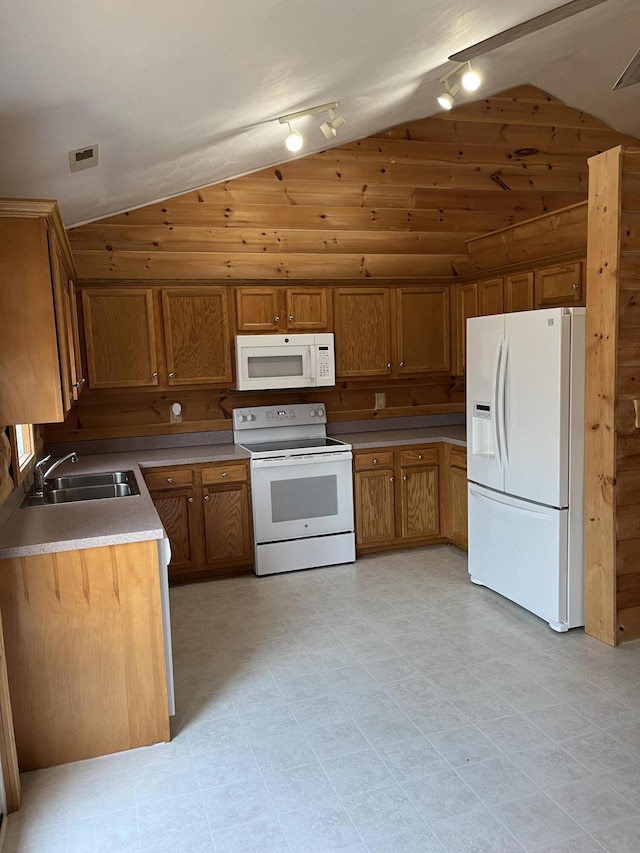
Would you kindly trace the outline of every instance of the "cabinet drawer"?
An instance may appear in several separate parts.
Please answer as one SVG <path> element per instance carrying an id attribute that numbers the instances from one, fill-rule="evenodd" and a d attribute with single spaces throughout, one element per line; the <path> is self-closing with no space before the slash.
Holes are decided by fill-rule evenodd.
<path id="1" fill-rule="evenodd" d="M 191 468 L 187 467 L 180 467 L 173 469 L 167 469 L 143 472 L 144 479 L 149 489 L 164 489 L 193 484 L 193 472 Z"/>
<path id="2" fill-rule="evenodd" d="M 202 470 L 202 481 L 203 485 L 207 485 L 232 482 L 243 482 L 247 480 L 247 468 L 245 463 L 231 463 L 205 467 Z"/>
<path id="3" fill-rule="evenodd" d="M 421 464 L 438 464 L 438 449 L 436 445 L 426 447 L 418 447 L 401 451 L 401 466 Z"/>
<path id="4" fill-rule="evenodd" d="M 393 451 L 373 451 L 375 452 L 357 453 L 354 455 L 355 471 L 372 470 L 379 468 L 388 468 L 393 467 Z"/>
<path id="5" fill-rule="evenodd" d="M 455 467 L 460 468 L 466 471 L 467 465 L 467 458 L 466 451 L 456 447 L 450 447 L 450 467 Z"/>

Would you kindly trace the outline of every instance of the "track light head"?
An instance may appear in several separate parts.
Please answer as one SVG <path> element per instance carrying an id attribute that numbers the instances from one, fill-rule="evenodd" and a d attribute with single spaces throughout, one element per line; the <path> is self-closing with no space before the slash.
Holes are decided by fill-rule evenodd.
<path id="1" fill-rule="evenodd" d="M 456 83 L 450 86 L 445 79 L 444 83 L 446 90 L 437 99 L 439 105 L 446 110 L 450 110 L 454 105 L 454 99 L 460 89 L 460 85 Z"/>
<path id="2" fill-rule="evenodd" d="M 296 130 L 292 129 L 290 124 L 288 124 L 289 132 L 285 140 L 285 145 L 288 150 L 292 152 L 297 152 L 301 150 L 303 146 L 303 136 Z"/>
<path id="3" fill-rule="evenodd" d="M 342 116 L 334 116 L 333 110 L 329 110 L 330 117 L 328 121 L 324 122 L 320 125 L 320 129 L 325 137 L 325 138 L 329 140 L 333 138 L 337 135 L 337 131 L 346 123 L 345 120 Z"/>
<path id="4" fill-rule="evenodd" d="M 461 82 L 464 89 L 468 91 L 476 91 L 479 87 L 481 83 L 481 78 L 479 74 L 472 69 L 470 63 L 469 63 L 467 71 L 462 75 Z"/>

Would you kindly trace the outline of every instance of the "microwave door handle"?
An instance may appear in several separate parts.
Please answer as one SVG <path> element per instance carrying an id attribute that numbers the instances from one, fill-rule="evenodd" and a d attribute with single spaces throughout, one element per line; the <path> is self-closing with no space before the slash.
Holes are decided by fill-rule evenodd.
<path id="1" fill-rule="evenodd" d="M 309 373 L 311 384 L 316 385 L 316 363 L 318 355 L 318 351 L 316 347 L 309 347 Z"/>

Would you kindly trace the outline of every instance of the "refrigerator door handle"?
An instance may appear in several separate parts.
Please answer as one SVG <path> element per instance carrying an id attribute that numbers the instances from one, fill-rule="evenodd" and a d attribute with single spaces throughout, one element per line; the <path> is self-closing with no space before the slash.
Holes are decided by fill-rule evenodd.
<path id="1" fill-rule="evenodd" d="M 518 515 L 539 519 L 542 516 L 548 515 L 550 509 L 541 507 L 540 511 L 526 509 L 516 506 L 508 500 L 493 499 L 479 492 L 470 485 L 469 490 L 469 495 L 474 497 L 477 500 L 491 505 L 496 503 L 508 507 L 511 512 Z"/>
<path id="2" fill-rule="evenodd" d="M 500 435 L 501 451 L 503 458 L 504 464 L 508 466 L 509 460 L 506 421 L 506 384 L 509 354 L 509 338 L 505 336 L 504 343 L 504 347 L 501 360 L 498 381 L 498 390 L 497 413 L 498 430 Z"/>
<path id="3" fill-rule="evenodd" d="M 492 419 L 494 438 L 498 463 L 501 469 L 503 468 L 499 419 L 499 410 L 498 406 L 499 394 L 499 382 L 501 370 L 503 339 L 501 334 L 498 342 L 494 367 L 492 382 L 492 397 L 493 417 Z"/>

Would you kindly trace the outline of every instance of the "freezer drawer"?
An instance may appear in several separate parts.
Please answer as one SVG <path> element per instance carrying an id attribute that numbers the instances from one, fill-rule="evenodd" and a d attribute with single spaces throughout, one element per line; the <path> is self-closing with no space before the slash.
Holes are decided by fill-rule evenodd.
<path id="1" fill-rule="evenodd" d="M 488 587 L 547 621 L 554 630 L 565 631 L 569 628 L 567 600 L 567 576 L 568 511 L 543 506 L 499 493 L 468 482 L 468 513 L 469 519 L 468 568 L 472 581 Z"/>

